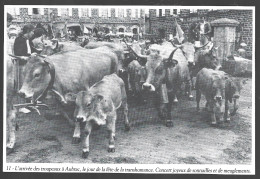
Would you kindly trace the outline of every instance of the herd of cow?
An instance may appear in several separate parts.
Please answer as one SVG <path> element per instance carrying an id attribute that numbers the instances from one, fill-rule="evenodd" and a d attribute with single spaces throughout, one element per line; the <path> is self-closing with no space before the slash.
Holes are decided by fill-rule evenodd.
<path id="1" fill-rule="evenodd" d="M 145 93 L 151 92 L 157 94 L 160 100 L 159 115 L 168 127 L 174 126 L 171 114 L 172 106 L 173 102 L 178 100 L 176 96 L 179 91 L 185 86 L 185 92 L 190 99 L 194 99 L 190 91 L 195 87 L 196 91 L 197 111 L 199 108 L 201 93 L 205 96 L 207 101 L 206 106 L 211 115 L 212 125 L 217 124 L 217 121 L 230 120 L 230 115 L 234 115 L 238 107 L 238 102 L 241 88 L 244 82 L 227 74 L 221 70 L 221 65 L 218 59 L 216 58 L 217 48 L 210 42 L 197 49 L 192 43 L 188 42 L 178 45 L 169 42 L 165 42 L 161 44 L 152 44 L 148 47 L 143 43 L 137 42 L 130 44 L 124 41 L 118 43 L 112 42 L 90 42 L 83 47 L 73 42 L 60 42 L 56 40 L 44 40 L 41 54 L 32 56 L 27 61 L 25 65 L 19 67 L 23 71 L 22 78 L 22 85 L 18 93 L 20 97 L 26 98 L 31 100 L 33 105 L 37 106 L 50 92 L 56 95 L 58 103 L 63 107 L 70 106 L 74 111 L 74 115 L 67 113 L 65 109 L 60 111 L 63 116 L 75 123 L 75 126 L 72 143 L 79 143 L 82 133 L 83 143 L 83 152 L 82 157 L 87 158 L 89 151 L 89 136 L 94 124 L 102 125 L 106 125 L 110 134 L 108 152 L 115 152 L 115 127 L 117 115 L 116 110 L 121 106 L 124 111 L 125 129 L 129 131 L 131 122 L 128 119 L 128 108 L 127 99 L 130 88 L 139 101 L 143 97 Z M 8 133 L 7 154 L 11 153 L 15 145 L 15 135 L 16 125 L 15 120 L 18 110 L 12 106 L 14 97 L 17 93 L 14 88 L 15 83 L 14 81 L 15 77 L 13 72 L 15 68 L 10 57 L 7 61 L 7 121 Z M 229 105 L 233 100 L 234 110 L 231 114 L 229 111 Z M 192 77 L 196 77 L 196 82 L 194 86 Z"/>

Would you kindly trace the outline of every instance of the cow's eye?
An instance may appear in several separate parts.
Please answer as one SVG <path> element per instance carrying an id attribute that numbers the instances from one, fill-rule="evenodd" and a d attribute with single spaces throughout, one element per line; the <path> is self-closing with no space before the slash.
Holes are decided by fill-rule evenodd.
<path id="1" fill-rule="evenodd" d="M 85 106 L 90 107 L 90 104 L 92 103 L 89 103 Z"/>
<path id="2" fill-rule="evenodd" d="M 41 76 L 39 75 L 41 74 L 37 73 L 34 75 L 34 78 L 37 78 Z"/>

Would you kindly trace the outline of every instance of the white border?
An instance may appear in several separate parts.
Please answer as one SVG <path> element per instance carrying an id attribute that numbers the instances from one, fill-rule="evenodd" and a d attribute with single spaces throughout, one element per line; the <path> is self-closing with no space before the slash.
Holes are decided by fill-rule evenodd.
<path id="1" fill-rule="evenodd" d="M 126 173 L 124 172 L 120 172 L 121 167 L 131 169 L 152 169 L 155 171 L 152 173 L 183 173 L 182 171 L 177 172 L 177 169 L 186 169 L 185 173 L 191 174 L 192 173 L 198 173 L 203 174 L 203 172 L 193 172 L 192 169 L 211 169 L 212 171 L 216 170 L 218 172 L 213 173 L 214 174 L 225 174 L 229 175 L 230 173 L 222 173 L 226 170 L 231 170 L 234 172 L 237 170 L 250 170 L 250 173 L 233 173 L 234 174 L 246 175 L 251 174 L 251 175 L 255 174 L 255 7 L 253 6 L 196 6 L 197 9 L 211 9 L 215 10 L 222 9 L 231 9 L 252 10 L 253 25 L 252 27 L 253 31 L 252 44 L 252 85 L 252 160 L 251 165 L 209 165 L 211 164 L 203 165 L 177 164 L 87 164 L 83 163 L 81 164 L 59 163 L 18 163 L 6 163 L 6 147 L 5 149 L 6 140 L 6 84 L 4 88 L 3 99 L 3 108 L 4 106 L 3 115 L 4 122 L 3 143 L 3 172 L 44 172 L 42 171 L 38 171 L 34 168 L 60 168 L 60 169 L 68 167 L 78 168 L 82 169 L 82 167 L 89 168 L 95 168 L 95 169 L 104 167 L 105 171 L 94 171 L 95 173 Z M 4 5 L 4 44 L 6 44 L 7 33 L 7 17 L 6 8 L 13 8 L 19 6 L 19 8 L 38 8 L 36 7 L 45 8 L 88 8 L 86 7 L 95 8 L 129 8 L 156 9 L 163 9 L 161 8 L 170 9 L 191 9 L 195 6 L 147 6 L 143 5 L 133 6 L 120 6 L 115 5 L 111 6 L 101 5 L 39 5 Z M 158 172 L 156 170 L 158 167 L 162 169 L 175 169 L 176 172 Z M 6 50 L 8 48 L 4 45 L 4 70 L 6 73 L 6 59 L 7 54 Z M 30 167 L 33 169 L 30 171 L 19 171 L 19 167 Z M 54 172 L 76 172 L 74 171 L 51 171 Z M 4 76 L 4 83 L 7 78 L 5 73 Z M 8 166 L 12 170 L 6 170 Z M 191 169 L 191 172 L 187 172 L 188 169 Z M 210 172 L 206 172 L 207 174 L 213 174 Z M 130 173 L 136 173 L 134 172 L 127 172 Z M 112 170 L 108 170 L 109 167 Z M 143 173 L 142 171 L 137 173 Z M 87 172 L 87 171 L 81 171 L 82 172 Z M 88 171 L 89 172 L 93 172 L 93 171 Z"/>

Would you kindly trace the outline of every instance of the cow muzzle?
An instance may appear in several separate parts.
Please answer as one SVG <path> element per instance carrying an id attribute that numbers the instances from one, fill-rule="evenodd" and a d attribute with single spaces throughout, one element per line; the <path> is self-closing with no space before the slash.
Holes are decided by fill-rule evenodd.
<path id="1" fill-rule="evenodd" d="M 214 99 L 216 101 L 221 101 L 222 100 L 222 96 L 215 96 Z"/>
<path id="2" fill-rule="evenodd" d="M 151 84 L 147 83 L 145 83 L 142 85 L 142 89 L 151 91 L 155 91 L 155 87 Z"/>
<path id="3" fill-rule="evenodd" d="M 240 97 L 240 95 L 236 94 L 234 94 L 233 97 L 233 99 L 239 99 Z"/>
<path id="4" fill-rule="evenodd" d="M 18 93 L 19 96 L 26 99 L 31 99 L 32 97 L 32 95 L 29 95 L 24 92 L 21 90 L 19 90 Z"/>
<path id="5" fill-rule="evenodd" d="M 77 122 L 85 122 L 86 120 L 87 119 L 83 116 L 77 116 L 75 120 Z"/>

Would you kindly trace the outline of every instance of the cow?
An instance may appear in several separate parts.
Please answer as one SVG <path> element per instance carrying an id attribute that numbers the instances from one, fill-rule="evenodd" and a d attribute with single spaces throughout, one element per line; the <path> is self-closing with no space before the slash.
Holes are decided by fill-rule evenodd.
<path id="1" fill-rule="evenodd" d="M 126 123 L 129 128 L 127 98 L 125 89 L 125 85 L 122 79 L 115 74 L 110 74 L 112 75 L 107 75 L 100 81 L 95 84 L 87 91 L 82 91 L 77 94 L 70 93 L 66 94 L 65 98 L 69 101 L 72 101 L 76 103 L 76 109 L 74 113 L 74 117 L 78 123 L 79 120 L 84 129 L 84 139 L 82 157 L 87 158 L 89 154 L 89 136 L 92 130 L 93 124 L 102 125 L 106 125 L 108 129 L 109 133 L 109 143 L 108 152 L 115 152 L 115 127 L 117 116 L 117 109 L 122 105 L 124 112 L 125 125 Z"/>
<path id="2" fill-rule="evenodd" d="M 147 61 L 145 67 L 147 75 L 145 82 L 142 87 L 144 90 L 152 92 L 158 92 L 161 99 L 160 104 L 159 111 L 159 115 L 162 119 L 166 121 L 166 127 L 172 127 L 173 123 L 171 115 L 171 110 L 173 99 L 177 92 L 180 87 L 180 83 L 183 78 L 182 71 L 181 69 L 184 68 L 188 69 L 187 64 L 180 62 L 173 57 L 176 51 L 181 51 L 177 48 L 173 50 L 168 58 L 164 57 L 158 53 L 152 51 L 148 57 L 147 56 Z"/>
<path id="3" fill-rule="evenodd" d="M 191 79 L 189 69 L 189 65 L 190 63 L 194 63 L 194 51 L 195 53 L 194 45 L 188 42 L 186 42 L 181 45 L 177 47 L 175 47 L 170 43 L 172 42 L 165 42 L 161 45 L 154 44 L 150 46 L 149 53 L 152 51 L 159 54 L 164 58 L 168 58 L 170 53 L 175 50 L 177 50 L 175 54 L 174 55 L 174 59 L 177 59 L 179 63 L 178 68 L 178 86 L 179 90 L 182 83 L 185 83 L 185 91 L 191 101 L 193 97 L 191 93 L 191 84 L 192 86 Z M 178 101 L 175 95 L 174 100 L 174 102 L 178 102 Z"/>
<path id="4" fill-rule="evenodd" d="M 112 74 L 117 72 L 117 68 L 118 62 L 117 56 L 107 47 L 100 47 L 95 49 L 89 50 L 85 49 L 68 52 L 59 53 L 43 58 L 38 56 L 30 58 L 27 63 L 25 67 L 24 74 L 24 81 L 22 86 L 18 93 L 21 97 L 30 98 L 34 102 L 43 98 L 48 90 L 52 91 L 60 100 L 61 104 L 66 106 L 68 103 L 64 97 L 66 93 L 71 92 L 76 93 L 83 90 L 88 90 L 90 86 L 99 81 L 106 75 Z M 80 124 L 76 122 L 72 143 L 80 143 Z M 71 117 L 64 111 L 60 112 L 70 121 Z"/>
<path id="5" fill-rule="evenodd" d="M 195 85 L 196 91 L 197 111 L 200 111 L 200 103 L 201 95 L 202 93 L 205 97 L 207 102 L 206 105 L 211 115 L 211 124 L 216 126 L 217 122 L 217 118 L 220 122 L 224 121 L 225 106 L 225 102 L 226 96 L 225 89 L 226 81 L 227 77 L 221 72 L 216 71 L 212 69 L 204 68 L 203 69 L 199 71 L 196 77 L 196 83 Z"/>
<path id="6" fill-rule="evenodd" d="M 146 77 L 145 62 L 146 64 L 146 55 L 145 44 L 143 43 L 135 42 L 137 43 L 127 44 L 127 45 L 129 52 L 126 60 L 128 64 L 127 66 L 127 70 L 129 75 L 129 82 L 133 95 L 136 99 L 138 103 L 142 103 L 145 101 L 144 98 L 145 93 L 143 93 L 142 86 L 142 85 L 145 81 Z"/>
<path id="7" fill-rule="evenodd" d="M 218 71 L 216 72 L 224 76 L 225 80 L 225 110 L 224 119 L 228 121 L 230 121 L 230 116 L 231 116 L 235 115 L 237 110 L 238 110 L 239 106 L 240 91 L 242 90 L 244 84 L 246 84 L 246 81 L 249 79 L 240 79 L 232 76 L 228 74 L 223 71 Z M 229 107 L 229 103 L 232 103 L 233 101 L 233 110 L 230 114 Z"/>
<path id="8" fill-rule="evenodd" d="M 56 39 L 51 39 L 53 40 L 43 40 L 43 48 L 40 54 L 40 55 L 44 55 L 48 56 L 52 55 L 56 53 L 63 52 L 73 51 L 83 49 L 80 45 L 75 42 L 70 42 L 68 41 L 64 42 L 60 42 Z"/>

